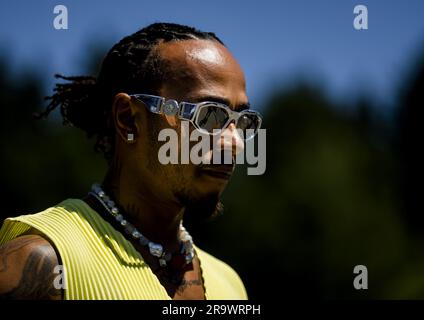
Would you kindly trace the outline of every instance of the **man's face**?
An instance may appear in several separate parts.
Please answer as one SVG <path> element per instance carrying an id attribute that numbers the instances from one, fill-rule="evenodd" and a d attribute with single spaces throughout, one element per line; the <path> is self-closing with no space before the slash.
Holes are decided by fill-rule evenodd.
<path id="1" fill-rule="evenodd" d="M 225 104 L 234 110 L 245 107 L 248 103 L 246 92 L 244 75 L 239 65 L 227 49 L 216 41 L 200 40 L 186 40 L 188 41 L 172 42 L 161 44 L 157 47 L 158 52 L 166 67 L 165 78 L 159 94 L 167 99 L 188 102 L 217 101 Z M 142 171 L 149 177 L 144 177 L 153 182 L 159 194 L 172 198 L 186 207 L 186 215 L 196 214 L 195 219 L 213 215 L 221 194 L 224 189 L 233 170 L 233 165 L 221 165 L 200 166 L 192 164 L 162 165 L 158 160 L 158 151 L 163 142 L 158 142 L 157 130 L 153 130 L 156 134 L 150 136 L 146 143 L 151 144 L 147 155 L 149 159 L 143 163 L 150 164 Z M 176 116 L 152 115 L 156 117 L 160 117 L 156 123 L 158 129 L 171 128 L 177 131 L 179 139 L 189 139 L 190 131 L 195 130 L 193 124 L 189 126 L 189 132 L 181 131 L 181 122 Z M 231 124 L 224 133 L 229 139 L 225 142 L 219 141 L 223 150 L 240 151 L 243 147 L 243 142 L 235 130 L 235 125 Z M 205 157 L 210 159 L 212 155 L 212 149 Z M 198 142 L 190 142 L 191 146 Z M 218 146 L 212 144 L 211 149 Z M 179 142 L 179 151 L 182 146 Z"/>

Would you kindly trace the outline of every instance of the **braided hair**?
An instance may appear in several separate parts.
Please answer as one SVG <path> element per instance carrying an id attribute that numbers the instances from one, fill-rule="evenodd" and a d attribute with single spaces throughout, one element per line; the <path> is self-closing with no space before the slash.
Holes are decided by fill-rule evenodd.
<path id="1" fill-rule="evenodd" d="M 216 41 L 222 44 L 224 43 L 212 32 L 203 32 L 192 27 L 171 23 L 154 23 L 122 39 L 110 49 L 103 61 L 98 76 L 81 76 L 67 77 L 56 73 L 55 77 L 65 81 L 55 85 L 53 95 L 45 98 L 50 101 L 44 112 L 33 114 L 38 119 L 47 117 L 55 108 L 60 107 L 63 123 L 79 128 L 86 132 L 88 138 L 96 136 L 95 150 L 104 153 L 106 159 L 110 160 L 113 154 L 114 142 L 114 130 L 111 117 L 111 105 L 113 97 L 120 92 L 157 94 L 164 77 L 164 65 L 155 49 L 158 44 L 173 41 L 180 41 L 194 39 L 200 39 Z"/>

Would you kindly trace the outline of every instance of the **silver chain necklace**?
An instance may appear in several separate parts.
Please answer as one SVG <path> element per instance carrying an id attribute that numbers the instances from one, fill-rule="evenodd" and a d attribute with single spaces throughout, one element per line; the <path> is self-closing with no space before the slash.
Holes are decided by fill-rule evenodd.
<path id="1" fill-rule="evenodd" d="M 98 183 L 94 183 L 89 193 L 96 198 L 124 229 L 127 234 L 128 234 L 141 245 L 147 247 L 151 255 L 155 256 L 159 261 L 160 267 L 166 267 L 168 262 L 172 260 L 172 254 L 164 250 L 162 245 L 153 242 L 148 239 L 123 217 L 114 201 L 107 196 Z M 180 230 L 180 253 L 184 254 L 185 264 L 190 264 L 194 257 L 194 250 L 192 238 L 181 223 L 179 228 Z"/>

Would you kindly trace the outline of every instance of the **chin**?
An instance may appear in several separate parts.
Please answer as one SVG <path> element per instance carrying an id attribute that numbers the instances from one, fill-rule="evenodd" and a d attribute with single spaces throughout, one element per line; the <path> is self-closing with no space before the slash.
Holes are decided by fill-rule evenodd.
<path id="1" fill-rule="evenodd" d="M 212 198 L 219 199 L 221 195 L 225 189 L 226 186 L 228 181 L 211 181 L 208 179 L 203 179 L 200 181 L 195 181 L 198 182 L 194 185 L 192 190 L 193 198 L 204 199 L 210 199 Z"/>
<path id="2" fill-rule="evenodd" d="M 177 193 L 176 195 L 185 208 L 184 221 L 193 224 L 203 223 L 212 220 L 223 213 L 223 206 L 220 199 L 223 188 L 216 185 L 197 183 L 193 187 Z"/>
<path id="3" fill-rule="evenodd" d="M 202 171 L 197 175 L 193 181 L 196 186 L 195 188 L 201 192 L 217 192 L 221 193 L 225 188 L 228 183 L 231 176 L 227 174 L 223 174 L 219 172 L 209 171 Z"/>

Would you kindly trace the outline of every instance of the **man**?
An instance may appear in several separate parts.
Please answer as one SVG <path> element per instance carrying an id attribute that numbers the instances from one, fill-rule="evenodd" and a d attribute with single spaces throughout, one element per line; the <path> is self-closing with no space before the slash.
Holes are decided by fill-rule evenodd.
<path id="1" fill-rule="evenodd" d="M 187 164 L 161 164 L 157 156 L 161 145 L 158 140 L 161 129 L 173 129 L 185 140 L 194 129 L 212 135 L 212 129 L 219 129 L 222 137 L 231 138 L 217 140 L 221 149 L 233 156 L 243 148 L 245 137 L 236 130 L 259 129 L 261 117 L 253 111 L 241 111 L 249 108 L 243 72 L 233 56 L 215 35 L 177 24 L 155 23 L 123 39 L 110 50 L 104 60 L 98 77 L 59 77 L 70 82 L 57 84 L 49 106 L 39 117 L 45 116 L 56 107 L 60 108 L 65 121 L 97 138 L 96 148 L 104 153 L 109 163 L 109 169 L 102 184 L 94 186 L 84 199 L 68 199 L 55 206 L 37 214 L 6 219 L 0 234 L 0 297 L 6 299 L 247 299 L 245 289 L 238 275 L 229 266 L 195 246 L 181 221 L 201 221 L 216 216 L 223 209 L 219 199 L 234 169 L 234 164 L 218 165 L 204 161 L 201 165 Z M 212 141 L 211 151 L 204 155 L 204 160 L 211 159 L 215 146 Z M 182 122 L 189 119 L 189 131 L 185 130 Z"/>

